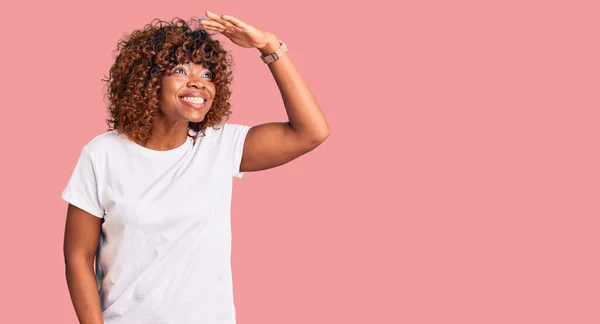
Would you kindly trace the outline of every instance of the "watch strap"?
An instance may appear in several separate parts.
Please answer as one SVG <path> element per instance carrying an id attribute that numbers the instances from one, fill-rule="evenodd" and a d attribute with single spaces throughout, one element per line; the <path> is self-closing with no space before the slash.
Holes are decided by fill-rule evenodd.
<path id="1" fill-rule="evenodd" d="M 261 58 L 265 64 L 270 64 L 276 61 L 285 54 L 288 50 L 287 46 L 283 41 L 279 40 L 280 46 L 276 51 L 270 54 L 262 55 L 261 54 Z"/>

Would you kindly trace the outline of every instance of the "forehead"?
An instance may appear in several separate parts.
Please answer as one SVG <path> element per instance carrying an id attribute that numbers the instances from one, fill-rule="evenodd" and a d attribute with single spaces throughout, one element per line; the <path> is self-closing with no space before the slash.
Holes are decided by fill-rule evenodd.
<path id="1" fill-rule="evenodd" d="M 181 66 L 186 67 L 192 69 L 209 69 L 203 64 L 199 64 L 191 62 L 187 62 L 178 65 L 176 66 Z"/>

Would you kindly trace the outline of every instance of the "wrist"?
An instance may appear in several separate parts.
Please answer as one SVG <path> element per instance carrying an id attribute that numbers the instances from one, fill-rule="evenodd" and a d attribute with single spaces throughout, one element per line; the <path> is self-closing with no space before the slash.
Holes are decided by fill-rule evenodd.
<path id="1" fill-rule="evenodd" d="M 280 44 L 278 38 L 273 34 L 269 34 L 269 39 L 266 45 L 262 47 L 258 48 L 258 49 L 262 55 L 267 55 L 275 52 L 280 46 Z"/>

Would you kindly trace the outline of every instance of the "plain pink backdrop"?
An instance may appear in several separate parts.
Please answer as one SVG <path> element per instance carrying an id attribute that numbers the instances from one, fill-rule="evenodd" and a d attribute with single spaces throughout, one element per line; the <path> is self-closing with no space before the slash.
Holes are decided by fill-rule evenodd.
<path id="1" fill-rule="evenodd" d="M 1 323 L 76 323 L 64 277 L 62 242 L 66 204 L 60 197 L 84 143 L 106 130 L 102 78 L 109 72 L 117 39 L 156 18 L 202 16 L 205 9 L 230 14 L 274 33 L 288 44 L 290 56 L 312 88 L 331 125 L 331 137 L 316 150 L 283 167 L 244 176 L 234 181 L 233 218 L 233 271 L 238 324 L 375 323 L 600 323 L 599 205 L 600 32 L 598 1 L 417 1 L 388 3 L 380 0 L 358 3 L 308 0 L 292 1 L 22 1 L 14 3 L 3 0 L 1 13 L 2 111 L 2 223 L 0 227 Z M 256 50 L 238 48 L 220 36 L 236 60 L 231 123 L 253 124 L 287 120 L 276 85 Z"/>

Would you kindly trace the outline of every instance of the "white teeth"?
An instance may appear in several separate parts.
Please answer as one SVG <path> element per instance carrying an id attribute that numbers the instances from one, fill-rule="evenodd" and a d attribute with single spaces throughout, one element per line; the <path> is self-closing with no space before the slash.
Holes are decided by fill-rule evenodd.
<path id="1" fill-rule="evenodd" d="M 182 100 L 193 103 L 200 104 L 204 103 L 206 101 L 202 98 L 194 97 L 181 97 Z"/>

